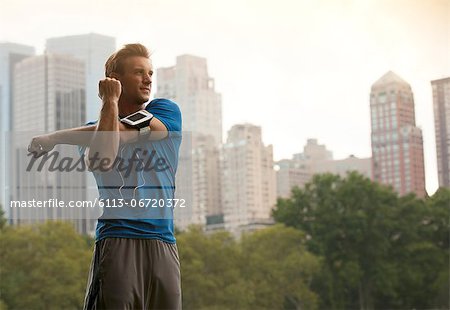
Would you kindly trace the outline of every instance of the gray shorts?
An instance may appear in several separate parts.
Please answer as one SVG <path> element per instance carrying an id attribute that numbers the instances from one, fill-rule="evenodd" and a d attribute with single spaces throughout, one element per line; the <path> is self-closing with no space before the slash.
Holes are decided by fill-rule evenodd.
<path id="1" fill-rule="evenodd" d="M 181 309 L 181 291 L 179 258 L 176 244 L 171 244 L 155 239 L 106 238 L 96 242 L 90 270 L 84 305 L 84 310 L 101 309 Z"/>

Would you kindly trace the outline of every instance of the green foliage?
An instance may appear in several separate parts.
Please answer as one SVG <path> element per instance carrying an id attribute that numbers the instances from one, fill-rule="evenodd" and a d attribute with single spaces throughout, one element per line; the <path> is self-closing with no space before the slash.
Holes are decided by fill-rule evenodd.
<path id="1" fill-rule="evenodd" d="M 5 213 L 1 204 L 0 205 L 0 231 L 4 229 L 6 227 L 7 223 L 7 219 L 5 217 Z"/>
<path id="2" fill-rule="evenodd" d="M 7 310 L 8 308 L 4 302 L 2 302 L 4 301 L 0 299 L 0 310 Z"/>
<path id="3" fill-rule="evenodd" d="M 285 308 L 298 309 L 316 309 L 318 297 L 310 289 L 313 278 L 319 270 L 319 261 L 317 257 L 305 250 L 305 235 L 295 229 L 286 227 L 282 225 L 272 227 L 243 236 L 241 243 L 243 258 L 240 263 L 241 274 L 251 285 L 255 300 L 251 303 L 250 308 L 269 309 L 281 309 Z"/>
<path id="4" fill-rule="evenodd" d="M 308 236 L 307 246 L 310 251 L 323 259 L 321 272 L 314 280 L 314 290 L 320 297 L 320 307 L 334 309 L 382 309 L 391 308 L 396 309 L 415 308 L 448 307 L 448 292 L 446 303 L 440 294 L 444 289 L 443 280 L 448 273 L 448 239 L 449 197 L 448 190 L 442 190 L 426 201 L 417 198 L 413 195 L 399 197 L 392 189 L 373 182 L 359 174 L 351 173 L 345 178 L 328 174 L 315 176 L 312 182 L 306 185 L 304 189 L 293 189 L 291 199 L 279 199 L 277 206 L 273 213 L 275 220 L 305 232 Z"/>
<path id="5" fill-rule="evenodd" d="M 241 279 L 237 265 L 241 256 L 237 245 L 232 236 L 225 232 L 222 232 L 210 235 L 206 235 L 202 232 L 201 228 L 193 226 L 188 231 L 177 236 L 177 240 L 181 264 L 182 287 L 183 293 L 183 308 L 190 309 L 220 309 L 243 308 L 247 303 L 247 297 L 252 294 Z"/>
<path id="6" fill-rule="evenodd" d="M 183 301 L 183 308 L 188 309 L 275 309 L 294 308 L 315 309 L 317 305 L 317 297 L 309 288 L 313 276 L 319 269 L 319 263 L 317 258 L 304 249 L 304 235 L 296 230 L 279 225 L 267 229 L 246 235 L 238 242 L 229 233 L 221 232 L 205 235 L 199 227 L 193 227 L 177 237 L 180 254 L 182 277 Z"/>
<path id="7" fill-rule="evenodd" d="M 423 200 L 411 195 L 399 197 L 390 188 L 377 184 L 358 174 L 351 174 L 344 178 L 332 175 L 317 176 L 303 189 L 294 188 L 291 199 L 279 199 L 273 216 L 280 224 L 252 233 L 244 234 L 239 241 L 226 232 L 207 234 L 199 227 L 191 227 L 188 231 L 177 234 L 182 276 L 183 308 L 188 309 L 411 309 L 449 309 L 449 239 L 450 189 L 439 189 L 433 196 Z M 92 238 L 78 235 L 69 224 L 53 222 L 32 226 L 15 227 L 6 225 L 0 213 L 0 309 L 78 309 L 82 307 L 93 244 Z"/>
<path id="8" fill-rule="evenodd" d="M 8 227 L 2 231 L 0 238 L 0 289 L 2 293 L 2 299 L 8 309 L 80 309 L 83 302 L 90 259 L 92 251 L 87 245 L 86 241 L 74 231 L 73 227 L 66 223 L 56 222 L 48 222 L 43 224 L 13 228 Z"/>
<path id="9" fill-rule="evenodd" d="M 434 289 L 438 291 L 435 301 L 436 306 L 443 309 L 450 308 L 449 299 L 450 301 L 450 270 L 449 272 L 450 264 L 450 194 L 450 188 L 441 188 L 427 201 L 429 213 L 429 221 L 427 227 L 427 231 L 429 238 L 437 247 L 441 248 L 444 254 L 443 261 L 444 261 L 443 266 L 439 275 L 432 283 Z"/>

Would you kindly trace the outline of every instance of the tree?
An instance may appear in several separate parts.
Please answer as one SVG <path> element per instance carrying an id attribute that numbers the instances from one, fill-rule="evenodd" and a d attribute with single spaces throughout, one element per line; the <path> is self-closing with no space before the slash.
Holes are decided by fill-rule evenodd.
<path id="1" fill-rule="evenodd" d="M 315 279 L 314 288 L 321 298 L 321 308 L 341 309 L 354 308 L 366 309 L 385 308 L 415 308 L 433 307 L 437 289 L 432 284 L 443 266 L 444 257 L 441 248 L 429 238 L 430 211 L 424 201 L 412 195 L 400 197 L 389 187 L 378 184 L 356 173 L 351 173 L 345 178 L 328 174 L 315 176 L 312 181 L 302 189 L 294 189 L 290 199 L 280 199 L 273 213 L 275 220 L 303 231 L 308 235 L 307 249 L 324 259 L 320 275 Z"/>
<path id="2" fill-rule="evenodd" d="M 319 270 L 319 259 L 307 251 L 305 245 L 305 234 L 295 229 L 278 224 L 272 227 L 244 235 L 241 241 L 243 259 L 240 262 L 241 274 L 251 285 L 254 296 L 254 300 L 251 305 L 250 309 L 316 309 L 318 305 L 317 295 L 311 289 L 312 280 Z"/>
<path id="3" fill-rule="evenodd" d="M 0 271 L 2 298 L 8 309 L 80 309 L 83 303 L 91 252 L 83 238 L 77 234 L 70 224 L 59 222 L 49 222 L 33 226 L 9 227 L 0 234 Z"/>
<path id="4" fill-rule="evenodd" d="M 211 234 L 206 234 L 198 227 L 193 227 L 177 236 L 181 265 L 183 300 L 183 308 L 188 309 L 315 309 L 317 305 L 317 296 L 310 289 L 312 278 L 319 269 L 319 261 L 315 256 L 307 252 L 304 245 L 304 234 L 292 228 L 286 228 L 282 224 L 256 232 L 247 234 L 239 241 L 235 240 L 228 232 L 219 232 Z"/>
<path id="5" fill-rule="evenodd" d="M 181 266 L 181 273 L 183 297 L 183 308 L 188 309 L 246 309 L 249 304 L 253 301 L 252 292 L 246 282 L 242 279 L 238 265 L 238 261 L 242 258 L 237 244 L 233 237 L 227 232 L 220 232 L 209 235 L 204 234 L 200 227 L 196 226 L 192 226 L 188 231 L 182 233 L 177 236 Z"/>
<path id="6" fill-rule="evenodd" d="M 450 309 L 450 274 L 449 270 L 450 254 L 450 188 L 441 188 L 436 191 L 436 193 L 427 200 L 428 209 L 430 213 L 429 220 L 426 225 L 428 229 L 429 239 L 438 247 L 442 249 L 443 263 L 440 274 L 435 280 L 433 286 L 436 289 L 438 293 L 435 300 L 435 306 L 444 309 Z"/>

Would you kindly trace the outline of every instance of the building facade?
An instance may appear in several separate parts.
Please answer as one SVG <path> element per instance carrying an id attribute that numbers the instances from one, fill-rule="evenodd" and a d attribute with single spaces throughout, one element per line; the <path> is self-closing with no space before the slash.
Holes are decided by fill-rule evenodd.
<path id="1" fill-rule="evenodd" d="M 401 196 L 413 192 L 419 197 L 426 196 L 422 131 L 415 123 L 415 110 L 413 93 L 409 84 L 390 70 L 371 86 L 370 100 L 371 120 L 371 136 L 373 172 L 373 177 L 375 181 L 392 186 Z"/>
<path id="2" fill-rule="evenodd" d="M 83 61 L 85 66 L 85 92 L 86 96 L 85 100 L 86 104 L 85 113 L 85 117 L 86 121 L 93 121 L 98 119 L 102 104 L 98 94 L 98 87 L 99 81 L 105 77 L 105 69 L 104 64 L 111 54 L 115 52 L 116 48 L 116 41 L 114 37 L 93 33 L 84 34 L 58 37 L 50 38 L 46 40 L 46 52 L 69 55 Z M 88 200 L 92 201 L 98 196 L 98 192 L 96 182 L 92 174 L 87 175 L 87 194 Z M 79 124 L 74 126 L 76 127 L 84 124 Z"/>
<path id="3" fill-rule="evenodd" d="M 328 160 L 321 163 L 315 167 L 315 173 L 329 173 L 338 175 L 344 177 L 350 172 L 355 171 L 368 178 L 372 180 L 372 162 L 371 158 L 359 158 L 351 154 L 349 157 L 343 159 L 337 160 Z"/>
<path id="4" fill-rule="evenodd" d="M 116 41 L 114 37 L 107 36 L 94 33 L 85 34 L 59 37 L 50 38 L 46 40 L 46 52 L 68 55 L 72 56 L 83 61 L 85 65 L 85 70 L 86 100 L 86 112 L 85 119 L 89 121 L 98 119 L 101 106 L 101 101 L 98 96 L 98 82 L 105 77 L 105 70 L 104 65 L 109 56 L 116 51 Z"/>
<path id="5" fill-rule="evenodd" d="M 222 110 L 221 95 L 215 91 L 215 84 L 214 79 L 209 76 L 207 68 L 207 62 L 205 58 L 189 55 L 182 55 L 177 57 L 175 66 L 166 68 L 157 68 L 157 92 L 155 96 L 174 100 L 180 107 L 183 117 L 183 130 L 189 132 L 205 135 L 209 135 L 213 136 L 216 146 L 222 144 Z"/>
<path id="6" fill-rule="evenodd" d="M 85 122 L 85 74 L 83 61 L 67 55 L 51 54 L 46 54 L 27 58 L 17 64 L 14 73 L 14 86 L 13 111 L 14 123 L 13 130 L 18 133 L 13 140 L 9 141 L 12 158 L 11 163 L 15 170 L 12 174 L 13 187 L 11 193 L 12 200 L 19 201 L 45 201 L 51 199 L 58 199 L 62 201 L 86 201 L 86 172 L 52 170 L 50 161 L 46 162 L 41 171 L 34 169 L 29 170 L 31 158 L 28 154 L 27 147 L 32 136 L 62 129 L 76 127 Z M 48 208 L 26 209 L 16 208 L 11 210 L 10 218 L 13 224 L 17 225 L 52 219 L 62 219 L 69 220 L 75 224 L 77 231 L 84 234 L 89 233 L 93 230 L 95 222 L 89 214 L 85 214 L 88 210 L 84 208 L 73 209 L 67 208 Z M 58 152 L 60 159 L 65 158 L 78 159 L 79 155 L 76 146 L 57 145 L 54 150 Z"/>
<path id="7" fill-rule="evenodd" d="M 318 143 L 317 139 L 308 139 L 304 149 L 303 153 L 298 153 L 293 155 L 292 159 L 284 159 L 277 162 L 276 165 L 278 169 L 277 174 L 277 196 L 281 198 L 289 198 L 293 187 L 303 188 L 306 183 L 310 182 L 315 174 L 320 174 L 327 173 L 336 174 L 345 177 L 348 172 L 352 171 L 356 171 L 370 179 L 372 175 L 371 168 L 371 158 L 358 158 L 352 155 L 347 158 L 338 160 L 334 160 L 331 151 L 327 150 L 326 146 Z"/>
<path id="8" fill-rule="evenodd" d="M 216 219 L 224 218 L 221 203 L 220 164 L 220 156 L 219 149 L 222 142 L 222 120 L 221 95 L 215 91 L 214 79 L 209 76 L 207 68 L 207 62 L 205 58 L 189 55 L 183 55 L 177 57 L 175 66 L 157 69 L 157 89 L 156 98 L 161 97 L 173 100 L 178 104 L 181 110 L 183 119 L 183 141 L 180 151 L 179 168 L 177 174 L 177 187 L 176 196 L 189 202 L 185 210 L 175 210 L 175 224 L 177 228 L 182 230 L 193 224 L 208 225 L 208 218 Z"/>
<path id="9" fill-rule="evenodd" d="M 6 143 L 7 135 L 12 131 L 13 125 L 13 119 L 12 115 L 14 82 L 13 77 L 14 68 L 17 63 L 26 58 L 34 55 L 35 51 L 34 47 L 10 42 L 1 42 L 0 45 L 0 130 L 1 128 L 0 137 L 0 204 L 6 206 L 9 202 L 10 197 L 7 197 L 6 192 L 9 192 L 10 185 L 6 177 L 10 174 L 9 168 L 7 164 L 6 151 L 7 147 Z"/>
<path id="10" fill-rule="evenodd" d="M 328 160 L 332 160 L 332 152 L 326 149 L 326 146 L 318 143 L 317 139 L 308 139 L 306 144 L 303 149 L 303 153 L 297 153 L 293 155 L 292 159 L 284 159 L 276 162 L 277 172 L 276 171 L 277 181 L 277 197 L 286 198 L 290 197 L 292 188 L 297 187 L 302 188 L 306 183 L 310 181 L 315 172 L 315 167 L 319 165 L 319 163 Z"/>
<path id="11" fill-rule="evenodd" d="M 435 126 L 436 148 L 439 185 L 441 187 L 450 187 L 450 77 L 431 81 L 433 96 L 434 122 Z"/>
<path id="12" fill-rule="evenodd" d="M 261 127 L 248 124 L 239 124 L 234 126 L 229 130 L 227 140 L 222 149 L 222 203 L 224 214 L 225 229 L 226 229 L 238 235 L 245 231 L 249 231 L 263 227 L 272 223 L 271 212 L 276 203 L 276 178 L 275 171 L 273 167 L 273 150 L 272 145 L 264 146 L 262 139 Z"/>

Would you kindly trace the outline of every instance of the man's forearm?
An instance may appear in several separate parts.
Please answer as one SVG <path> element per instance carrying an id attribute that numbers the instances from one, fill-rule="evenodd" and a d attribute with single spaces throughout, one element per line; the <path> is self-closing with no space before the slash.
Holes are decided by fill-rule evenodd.
<path id="1" fill-rule="evenodd" d="M 87 157 L 95 156 L 103 159 L 107 162 L 105 166 L 109 166 L 112 165 L 117 155 L 120 142 L 120 134 L 118 116 L 118 102 L 110 101 L 105 100 L 102 107 L 98 124 L 90 143 L 89 156 Z"/>
<path id="2" fill-rule="evenodd" d="M 76 145 L 90 147 L 92 139 L 97 128 L 97 124 L 67 129 L 59 130 L 54 132 L 49 135 L 52 140 L 54 144 L 63 144 Z M 123 144 L 137 139 L 138 133 L 136 129 L 129 127 L 119 122 L 120 140 Z"/>
<path id="3" fill-rule="evenodd" d="M 97 126 L 98 125 L 91 125 L 87 126 L 79 127 L 75 128 L 65 129 L 54 132 L 50 134 L 50 138 L 53 140 L 54 144 L 64 144 L 84 146 L 89 146 Z"/>

